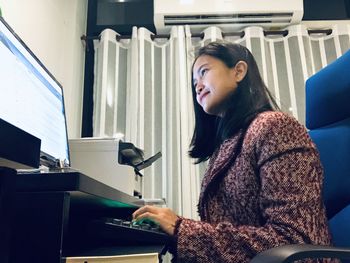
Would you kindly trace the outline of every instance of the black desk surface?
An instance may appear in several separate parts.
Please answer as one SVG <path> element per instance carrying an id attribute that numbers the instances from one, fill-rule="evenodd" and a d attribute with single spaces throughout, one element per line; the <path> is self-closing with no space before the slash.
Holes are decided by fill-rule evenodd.
<path id="1" fill-rule="evenodd" d="M 143 205 L 142 200 L 122 192 L 87 176 L 77 171 L 70 171 L 60 172 L 37 173 L 17 174 L 15 186 L 17 192 L 43 192 L 62 191 L 69 192 L 72 197 L 77 201 L 81 203 L 94 204 L 99 204 L 113 206 L 128 206 L 137 207 Z M 110 199 L 110 202 L 106 201 Z M 113 201 L 117 201 L 114 204 Z"/>

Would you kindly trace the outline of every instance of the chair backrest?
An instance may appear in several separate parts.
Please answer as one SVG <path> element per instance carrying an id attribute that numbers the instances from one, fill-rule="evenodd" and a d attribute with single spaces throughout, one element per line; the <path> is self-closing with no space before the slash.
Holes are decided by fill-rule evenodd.
<path id="1" fill-rule="evenodd" d="M 334 245 L 339 246 L 350 247 L 350 50 L 343 55 L 308 79 L 306 83 L 306 126 L 309 130 L 310 135 L 317 146 L 325 174 L 323 195 L 333 239 Z"/>

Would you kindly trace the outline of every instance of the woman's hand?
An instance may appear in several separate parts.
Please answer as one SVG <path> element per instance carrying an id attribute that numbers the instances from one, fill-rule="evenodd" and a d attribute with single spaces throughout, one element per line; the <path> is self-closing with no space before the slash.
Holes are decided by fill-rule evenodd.
<path id="1" fill-rule="evenodd" d="M 159 224 L 160 228 L 168 234 L 170 235 L 174 235 L 175 225 L 178 218 L 178 217 L 171 209 L 167 208 L 163 208 L 147 205 L 140 208 L 133 213 L 133 221 L 138 221 L 142 219 L 150 219 Z"/>

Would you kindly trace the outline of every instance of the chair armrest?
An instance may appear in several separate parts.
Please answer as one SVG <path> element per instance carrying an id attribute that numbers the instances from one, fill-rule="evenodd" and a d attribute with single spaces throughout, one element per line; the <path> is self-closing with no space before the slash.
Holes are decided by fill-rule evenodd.
<path id="1" fill-rule="evenodd" d="M 253 258 L 250 262 L 253 263 L 286 263 L 293 262 L 297 260 L 308 258 L 331 258 L 346 259 L 350 259 L 350 248 L 345 248 L 326 246 L 300 244 L 298 245 L 286 245 L 270 249 L 260 253 Z"/>

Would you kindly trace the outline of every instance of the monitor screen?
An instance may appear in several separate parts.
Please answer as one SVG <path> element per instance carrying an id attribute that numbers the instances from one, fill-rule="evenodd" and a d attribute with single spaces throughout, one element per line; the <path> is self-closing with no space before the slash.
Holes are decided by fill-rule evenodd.
<path id="1" fill-rule="evenodd" d="M 25 131 L 41 139 L 41 154 L 44 160 L 48 159 L 57 162 L 64 162 L 69 166 L 69 154 L 67 133 L 64 104 L 62 87 L 37 58 L 1 17 L 0 18 L 0 118 Z"/>

